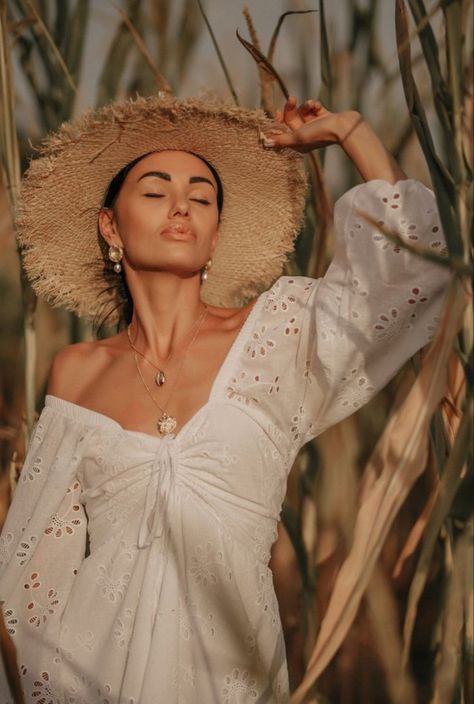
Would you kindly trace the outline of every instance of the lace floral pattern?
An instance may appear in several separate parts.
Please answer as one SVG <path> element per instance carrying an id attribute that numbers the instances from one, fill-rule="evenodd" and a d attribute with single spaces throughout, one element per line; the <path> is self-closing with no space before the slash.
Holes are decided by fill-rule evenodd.
<path id="1" fill-rule="evenodd" d="M 224 677 L 224 684 L 222 688 L 223 704 L 239 704 L 244 701 L 249 702 L 257 700 L 259 692 L 256 685 L 256 679 L 252 676 L 248 670 L 244 669 L 234 668 L 231 672 Z"/>
<path id="2" fill-rule="evenodd" d="M 55 612 L 60 604 L 57 590 L 50 586 L 44 584 L 38 572 L 32 572 L 29 576 L 27 581 L 23 584 L 23 588 L 28 594 L 26 606 L 28 617 L 27 622 L 32 626 L 38 628 L 44 625 L 47 621 Z"/>
<path id="3" fill-rule="evenodd" d="M 45 535 L 51 535 L 58 539 L 64 536 L 73 535 L 75 530 L 82 525 L 81 510 L 81 505 L 74 500 L 75 496 L 80 488 L 79 482 L 75 482 L 66 492 L 66 497 L 69 501 L 64 512 L 60 513 L 56 512 L 51 516 L 51 524 L 44 530 Z"/>
<path id="4" fill-rule="evenodd" d="M 131 577 L 130 573 L 127 572 L 116 575 L 114 575 L 112 571 L 103 564 L 97 566 L 98 575 L 96 582 L 100 588 L 100 592 L 103 598 L 111 602 L 121 601 L 125 595 L 125 591 Z"/>
<path id="5" fill-rule="evenodd" d="M 220 579 L 222 574 L 226 580 L 232 580 L 232 571 L 228 568 L 222 551 L 213 549 L 212 543 L 208 542 L 204 545 L 196 545 L 191 561 L 191 566 L 189 571 L 194 583 L 206 586 L 217 585 Z"/>

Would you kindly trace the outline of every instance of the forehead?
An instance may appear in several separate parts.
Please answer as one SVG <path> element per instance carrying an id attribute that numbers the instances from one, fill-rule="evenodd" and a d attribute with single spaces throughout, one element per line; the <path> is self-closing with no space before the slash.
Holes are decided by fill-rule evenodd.
<path id="1" fill-rule="evenodd" d="M 185 151 L 173 150 L 165 150 L 158 152 L 154 152 L 146 156 L 137 163 L 129 173 L 129 177 L 134 180 L 140 177 L 140 175 L 150 171 L 159 171 L 169 173 L 171 177 L 183 177 L 202 176 L 208 179 L 217 186 L 213 174 L 204 162 L 196 156 Z"/>

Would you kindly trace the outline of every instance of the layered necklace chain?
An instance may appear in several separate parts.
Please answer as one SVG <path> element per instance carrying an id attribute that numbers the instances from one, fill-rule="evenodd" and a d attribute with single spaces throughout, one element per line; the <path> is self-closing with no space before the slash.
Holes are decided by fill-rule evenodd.
<path id="1" fill-rule="evenodd" d="M 127 334 L 130 345 L 134 353 L 135 364 L 142 383 L 155 406 L 160 410 L 161 414 L 157 421 L 157 428 L 159 433 L 164 435 L 172 433 L 175 429 L 177 425 L 177 419 L 166 412 L 169 403 L 182 367 L 185 359 L 185 354 L 194 342 L 208 313 L 208 308 L 204 305 L 204 309 L 191 330 L 195 329 L 194 334 L 183 352 L 168 398 L 164 406 L 158 404 L 144 378 L 140 369 L 138 362 L 138 354 L 147 362 L 157 370 L 155 377 L 155 384 L 160 387 L 166 382 L 166 377 L 164 371 L 156 365 L 134 346 L 131 339 L 130 332 L 130 324 L 127 328 Z M 165 361 L 169 361 L 172 356 L 171 352 Z"/>
<path id="2" fill-rule="evenodd" d="M 155 377 L 155 381 L 156 385 L 160 387 L 165 384 L 166 380 L 166 376 L 164 370 L 157 366 L 135 347 L 131 339 L 130 334 L 130 324 L 127 328 L 127 334 L 131 348 L 138 354 L 147 362 L 157 370 Z M 207 313 L 207 306 L 204 306 L 203 311 L 192 327 L 191 332 L 195 327 L 199 328 L 200 324 Z M 169 353 L 169 354 L 165 360 L 165 365 L 171 359 L 173 355 L 173 351 Z"/>

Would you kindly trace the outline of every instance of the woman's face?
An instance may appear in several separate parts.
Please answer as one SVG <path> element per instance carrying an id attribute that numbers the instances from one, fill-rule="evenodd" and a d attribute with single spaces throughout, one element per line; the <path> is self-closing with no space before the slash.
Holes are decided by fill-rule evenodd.
<path id="1" fill-rule="evenodd" d="M 217 185 L 211 172 L 202 160 L 187 152 L 170 150 L 150 154 L 137 163 L 127 175 L 113 209 L 100 211 L 99 224 L 102 233 L 109 243 L 120 244 L 124 250 L 124 259 L 131 268 L 141 270 L 164 270 L 186 275 L 194 274 L 200 270 L 214 250 L 218 236 Z"/>

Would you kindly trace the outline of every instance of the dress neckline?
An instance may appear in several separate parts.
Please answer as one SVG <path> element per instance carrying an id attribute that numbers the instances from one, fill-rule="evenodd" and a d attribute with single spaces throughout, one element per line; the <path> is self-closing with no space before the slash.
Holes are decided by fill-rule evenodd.
<path id="1" fill-rule="evenodd" d="M 145 432 L 125 428 L 121 423 L 107 415 L 73 402 L 51 394 L 46 394 L 44 407 L 49 407 L 70 418 L 86 423 L 97 425 L 108 426 L 127 434 L 149 439 L 160 442 L 166 437 L 177 441 L 201 413 L 216 401 L 231 372 L 234 362 L 243 349 L 249 329 L 256 319 L 270 290 L 266 290 L 259 295 L 252 308 L 231 345 L 212 383 L 208 399 L 191 417 L 176 434 L 172 434 L 162 437 Z"/>

